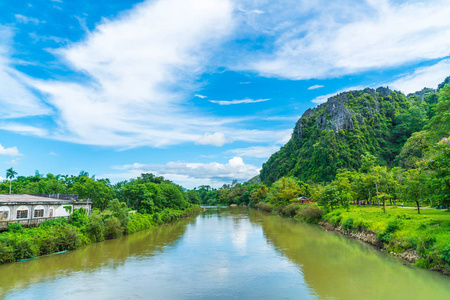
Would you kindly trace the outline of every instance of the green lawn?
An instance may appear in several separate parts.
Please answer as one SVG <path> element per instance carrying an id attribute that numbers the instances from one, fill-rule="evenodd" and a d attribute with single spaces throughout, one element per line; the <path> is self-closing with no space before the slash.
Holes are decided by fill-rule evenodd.
<path id="1" fill-rule="evenodd" d="M 335 225 L 341 225 L 346 229 L 354 231 L 369 230 L 377 232 L 379 240 L 384 244 L 388 251 L 393 251 L 399 253 L 410 249 L 415 250 L 423 258 L 417 262 L 417 265 L 425 267 L 441 267 L 450 268 L 450 211 L 431 209 L 421 209 L 421 214 L 417 214 L 417 209 L 386 206 L 386 213 L 383 212 L 381 207 L 371 207 L 351 206 L 349 210 L 339 209 L 325 214 L 324 218 L 326 221 Z"/>

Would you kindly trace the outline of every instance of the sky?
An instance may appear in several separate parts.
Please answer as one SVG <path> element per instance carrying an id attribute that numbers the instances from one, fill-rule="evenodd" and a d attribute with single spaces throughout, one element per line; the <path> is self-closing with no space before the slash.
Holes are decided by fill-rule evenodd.
<path id="1" fill-rule="evenodd" d="M 446 0 L 335 0 L 284 0 L 153 0 L 145 1 L 123 0 L 26 0 L 16 1 L 0 0 L 0 179 L 4 179 L 6 169 L 12 167 L 21 175 L 48 174 L 79 174 L 82 170 L 99 178 L 108 178 L 113 182 L 130 179 L 149 172 L 163 176 L 187 188 L 203 185 L 218 187 L 235 179 L 243 182 L 257 175 L 263 163 L 290 139 L 294 125 L 306 109 L 315 107 L 337 93 L 360 88 L 385 86 L 408 94 L 426 87 L 436 88 L 450 73 L 450 2 Z"/>

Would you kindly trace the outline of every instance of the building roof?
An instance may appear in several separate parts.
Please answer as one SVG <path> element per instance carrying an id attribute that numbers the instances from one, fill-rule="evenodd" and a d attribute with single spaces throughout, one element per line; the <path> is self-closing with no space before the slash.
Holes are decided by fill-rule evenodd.
<path id="1" fill-rule="evenodd" d="M 41 203 L 48 204 L 58 204 L 65 203 L 69 204 L 70 203 L 78 202 L 80 201 L 72 200 L 64 200 L 45 197 L 25 194 L 0 194 L 0 204 L 7 204 L 18 203 L 29 204 L 36 203 L 43 204 Z"/>

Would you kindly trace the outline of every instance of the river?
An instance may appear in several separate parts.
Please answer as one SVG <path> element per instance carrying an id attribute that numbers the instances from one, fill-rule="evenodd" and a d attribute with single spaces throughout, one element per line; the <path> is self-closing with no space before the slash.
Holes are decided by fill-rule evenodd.
<path id="1" fill-rule="evenodd" d="M 43 257 L 34 260 L 0 265 L 0 294 L 2 299 L 222 299 L 413 299 L 450 299 L 450 277 L 434 272 L 405 266 L 401 260 L 389 256 L 368 245 L 342 236 L 334 232 L 325 232 L 322 228 L 248 209 L 212 207 L 197 217 L 116 239 L 98 243 L 67 253 Z"/>

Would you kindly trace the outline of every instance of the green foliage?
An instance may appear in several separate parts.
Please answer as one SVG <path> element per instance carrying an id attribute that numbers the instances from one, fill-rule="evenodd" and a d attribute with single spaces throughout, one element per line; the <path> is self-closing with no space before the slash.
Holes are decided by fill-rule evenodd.
<path id="1" fill-rule="evenodd" d="M 443 250 L 440 256 L 440 259 L 445 263 L 449 264 L 450 266 L 450 246 L 448 247 L 446 247 L 444 251 Z"/>
<path id="2" fill-rule="evenodd" d="M 122 236 L 124 230 L 119 219 L 113 216 L 112 216 L 105 220 L 105 230 L 104 234 L 106 239 L 113 239 Z"/>
<path id="3" fill-rule="evenodd" d="M 350 217 L 351 218 L 347 218 L 343 223 L 342 221 L 342 226 L 344 230 L 349 231 L 353 228 L 354 224 L 354 219 Z"/>
<path id="4" fill-rule="evenodd" d="M 7 230 L 10 232 L 23 232 L 23 228 L 21 223 L 12 223 L 7 226 Z"/>
<path id="5" fill-rule="evenodd" d="M 91 216 L 86 226 L 86 233 L 89 238 L 92 242 L 100 242 L 104 240 L 105 240 L 104 234 L 105 230 L 105 225 L 101 217 L 99 216 Z"/>
<path id="6" fill-rule="evenodd" d="M 313 203 L 311 204 L 302 205 L 300 208 L 297 216 L 301 219 L 309 223 L 318 223 L 321 219 L 323 215 L 323 210 L 315 204 Z"/>
<path id="7" fill-rule="evenodd" d="M 72 225 L 80 228 L 85 226 L 88 223 L 89 219 L 86 213 L 87 213 L 85 209 L 81 208 L 77 209 L 76 208 L 72 214 L 71 214 L 69 222 Z"/>

